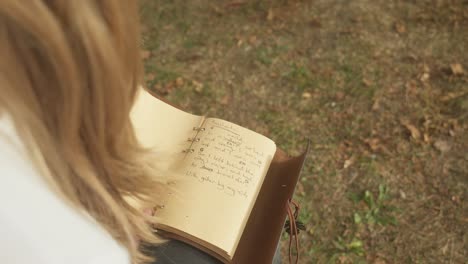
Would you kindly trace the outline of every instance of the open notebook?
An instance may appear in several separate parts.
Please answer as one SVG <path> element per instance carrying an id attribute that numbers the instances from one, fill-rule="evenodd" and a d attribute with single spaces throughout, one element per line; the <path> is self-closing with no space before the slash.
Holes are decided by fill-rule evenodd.
<path id="1" fill-rule="evenodd" d="M 156 229 L 163 231 L 170 237 L 177 238 L 205 251 L 226 263 L 234 263 L 240 248 L 239 244 L 243 237 L 250 236 L 245 234 L 248 222 L 252 222 L 252 211 L 255 206 L 267 174 L 277 151 L 275 143 L 264 136 L 230 122 L 219 119 L 193 115 L 180 110 L 156 98 L 143 90 L 139 95 L 131 115 L 138 138 L 143 145 L 165 155 L 164 165 L 174 178 L 171 184 L 171 189 L 162 195 L 162 200 L 158 201 L 156 215 L 160 219 Z M 288 182 L 288 191 L 289 199 L 298 177 Z M 298 175 L 302 164 L 297 163 L 293 172 Z M 276 244 L 278 240 L 278 223 L 274 230 L 269 230 L 276 234 Z M 284 222 L 285 213 L 279 216 L 279 223 Z"/>

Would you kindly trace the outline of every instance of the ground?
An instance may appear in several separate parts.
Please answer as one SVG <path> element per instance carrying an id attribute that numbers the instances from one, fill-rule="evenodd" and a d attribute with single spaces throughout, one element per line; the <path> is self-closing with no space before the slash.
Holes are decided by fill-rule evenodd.
<path id="1" fill-rule="evenodd" d="M 276 0 L 215 1 L 203 0 L 140 0 L 143 26 L 142 56 L 145 60 L 146 86 L 193 113 L 217 117 L 237 123 L 272 138 L 278 146 L 293 155 L 304 149 L 306 140 L 311 139 L 312 149 L 296 192 L 296 198 L 302 205 L 301 220 L 306 223 L 307 230 L 301 233 L 301 263 L 466 263 L 468 256 L 468 206 L 467 202 L 468 164 L 468 2 L 463 0 L 390 1 L 386 0 L 316 0 L 312 1 Z"/>

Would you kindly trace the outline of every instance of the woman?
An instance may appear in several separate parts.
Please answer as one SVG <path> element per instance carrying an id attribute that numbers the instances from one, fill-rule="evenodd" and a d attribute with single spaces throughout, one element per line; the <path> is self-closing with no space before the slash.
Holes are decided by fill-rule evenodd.
<path id="1" fill-rule="evenodd" d="M 129 114 L 141 77 L 138 41 L 138 21 L 136 1 L 117 0 L 39 0 L 31 1 L 1 0 L 0 6 L 0 173 L 2 180 L 0 187 L 0 233 L 0 263 L 130 263 L 140 263 L 147 258 L 138 249 L 138 240 L 154 244 L 161 241 L 152 232 L 149 219 L 129 204 L 123 197 L 130 196 L 143 203 L 157 199 L 157 190 L 164 185 L 156 180 L 154 169 L 149 164 L 149 154 L 138 146 L 129 119 Z"/>
<path id="2" fill-rule="evenodd" d="M 33 263 L 42 264 L 83 263 L 116 264 L 141 263 L 152 260 L 149 255 L 160 256 L 160 263 L 174 263 L 174 254 L 184 263 L 215 263 L 210 257 L 185 245 L 173 242 L 145 253 L 141 244 L 158 245 L 161 241 L 151 230 L 152 219 L 126 201 L 127 196 L 147 206 L 158 200 L 158 190 L 165 187 L 158 171 L 151 165 L 156 159 L 138 145 L 129 118 L 129 113 L 142 79 L 142 69 L 139 53 L 138 13 L 135 0 L 33 0 L 29 1 L 1 0 L 0 5 L 0 178 L 0 263 Z"/>

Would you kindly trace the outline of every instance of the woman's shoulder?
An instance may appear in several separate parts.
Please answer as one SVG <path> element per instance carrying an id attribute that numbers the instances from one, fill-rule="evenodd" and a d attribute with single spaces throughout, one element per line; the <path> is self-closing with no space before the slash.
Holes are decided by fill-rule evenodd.
<path id="1" fill-rule="evenodd" d="M 25 149 L 11 121 L 7 116 L 0 116 L 0 245 L 2 252 L 0 256 L 0 263 L 119 263 L 126 264 L 130 263 L 128 252 L 121 246 L 99 225 L 88 216 L 71 207 L 49 188 L 25 154 Z"/>

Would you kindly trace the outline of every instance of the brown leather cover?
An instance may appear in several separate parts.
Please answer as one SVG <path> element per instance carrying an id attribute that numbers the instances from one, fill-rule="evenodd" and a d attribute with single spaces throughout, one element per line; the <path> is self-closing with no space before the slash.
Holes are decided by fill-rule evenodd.
<path id="1" fill-rule="evenodd" d="M 308 143 L 305 151 L 300 155 L 296 157 L 288 157 L 282 149 L 277 149 L 274 157 L 266 176 L 239 243 L 231 263 L 240 264 L 271 264 L 283 229 L 287 213 L 286 208 L 287 203 L 292 197 L 308 152 L 310 144 Z M 194 246 L 219 259 L 225 262 L 227 261 L 214 252 L 199 245 Z M 164 232 L 168 238 L 173 238 L 193 245 L 191 241 L 174 234 L 168 234 Z M 153 92 L 148 90 L 153 96 L 171 105 L 176 106 L 165 99 L 160 97 Z"/>
<path id="2" fill-rule="evenodd" d="M 281 235 L 287 214 L 286 207 L 288 200 L 292 198 L 302 168 L 309 149 L 309 143 L 303 154 L 296 157 L 286 157 L 282 150 L 277 150 L 273 161 L 269 169 L 257 199 L 243 233 L 233 259 L 232 263 L 241 264 L 251 263 L 260 264 L 271 264 Z"/>

